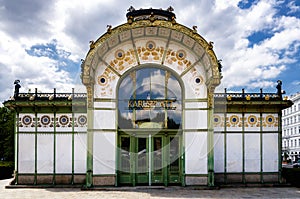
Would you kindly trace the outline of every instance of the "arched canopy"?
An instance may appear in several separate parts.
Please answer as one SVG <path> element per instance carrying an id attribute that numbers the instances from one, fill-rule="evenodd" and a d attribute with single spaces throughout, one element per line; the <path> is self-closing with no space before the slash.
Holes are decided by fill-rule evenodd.
<path id="1" fill-rule="evenodd" d="M 212 42 L 208 42 L 201 36 L 197 32 L 195 26 L 193 30 L 175 22 L 173 15 L 166 13 L 171 11 L 165 11 L 150 9 L 145 9 L 140 17 L 134 10 L 132 15 L 127 14 L 128 22 L 112 29 L 109 26 L 107 32 L 96 41 L 90 43 L 90 49 L 82 66 L 82 81 L 84 85 L 91 86 L 95 84 L 98 79 L 94 77 L 98 67 L 106 67 L 108 71 L 120 77 L 121 75 L 132 67 L 147 63 L 161 64 L 166 66 L 177 72 L 179 76 L 183 76 L 187 73 L 202 70 L 203 79 L 208 89 L 213 89 L 220 84 L 221 75 L 220 72 L 220 65 L 212 48 Z M 156 17 L 153 13 L 159 15 L 161 15 Z M 151 14 L 147 17 L 147 13 Z"/>

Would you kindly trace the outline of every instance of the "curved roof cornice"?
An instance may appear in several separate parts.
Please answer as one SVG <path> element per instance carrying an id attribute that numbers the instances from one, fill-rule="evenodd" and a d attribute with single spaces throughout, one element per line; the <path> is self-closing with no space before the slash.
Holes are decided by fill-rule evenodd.
<path id="1" fill-rule="evenodd" d="M 85 59 L 82 64 L 82 73 L 81 77 L 84 85 L 90 85 L 94 84 L 94 71 L 96 66 L 92 66 L 94 57 L 100 57 L 97 52 L 101 51 L 104 45 L 103 44 L 114 37 L 117 37 L 121 42 L 120 34 L 124 32 L 132 29 L 150 27 L 166 28 L 172 31 L 176 31 L 182 33 L 195 41 L 201 47 L 204 52 L 203 55 L 198 55 L 199 58 L 205 55 L 209 58 L 209 63 L 206 69 L 207 73 L 207 79 L 206 83 L 209 88 L 214 88 L 220 84 L 221 77 L 221 66 L 213 50 L 213 42 L 207 42 L 202 36 L 197 33 L 196 26 L 191 29 L 176 22 L 174 18 L 172 20 L 164 19 L 151 18 L 151 16 L 146 19 L 140 19 L 136 20 L 131 17 L 126 16 L 128 17 L 128 22 L 120 25 L 112 29 L 111 26 L 108 26 L 107 32 L 100 37 L 95 41 L 91 41 L 90 45 L 90 49 Z"/>

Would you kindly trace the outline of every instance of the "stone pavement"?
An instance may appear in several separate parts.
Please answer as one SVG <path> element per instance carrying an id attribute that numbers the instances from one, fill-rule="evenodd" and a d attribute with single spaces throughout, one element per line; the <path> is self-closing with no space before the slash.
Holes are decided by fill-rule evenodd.
<path id="1" fill-rule="evenodd" d="M 21 188 L 5 189 L 5 186 L 8 185 L 11 180 L 0 180 L 0 199 L 45 199 L 49 198 L 54 199 L 94 199 L 98 198 L 104 199 L 108 198 L 123 199 L 141 199 L 156 198 L 167 199 L 204 198 L 268 198 L 300 198 L 300 188 L 290 187 L 269 187 L 253 188 L 255 187 L 247 188 L 223 188 L 219 190 L 199 190 L 180 188 L 153 189 L 139 188 L 120 189 L 83 191 L 79 188 L 24 188 L 26 189 Z"/>

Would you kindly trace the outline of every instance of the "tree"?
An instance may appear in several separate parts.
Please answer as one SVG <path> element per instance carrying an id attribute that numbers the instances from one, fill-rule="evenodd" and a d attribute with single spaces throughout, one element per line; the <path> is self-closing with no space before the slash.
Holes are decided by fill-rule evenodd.
<path id="1" fill-rule="evenodd" d="M 0 160 L 9 161 L 14 161 L 14 113 L 5 107 L 0 107 Z"/>

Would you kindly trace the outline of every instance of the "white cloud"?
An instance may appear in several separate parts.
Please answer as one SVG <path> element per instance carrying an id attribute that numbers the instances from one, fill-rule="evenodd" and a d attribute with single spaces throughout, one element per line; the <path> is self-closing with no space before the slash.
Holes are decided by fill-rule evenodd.
<path id="1" fill-rule="evenodd" d="M 13 92 L 13 80 L 19 78 L 21 82 L 23 91 L 31 87 L 37 87 L 42 91 L 56 87 L 59 91 L 68 90 L 73 86 L 74 82 L 70 73 L 58 67 L 57 61 L 44 57 L 34 57 L 27 54 L 25 50 L 36 44 L 45 44 L 55 39 L 57 43 L 57 49 L 61 52 L 72 52 L 68 58 L 75 62 L 85 57 L 89 49 L 89 40 L 95 40 L 105 32 L 107 23 L 115 26 L 126 22 L 126 11 L 132 4 L 136 9 L 143 8 L 161 8 L 165 9 L 171 5 L 177 17 L 176 21 L 190 27 L 197 24 L 199 33 L 208 41 L 215 41 L 214 49 L 219 59 L 222 59 L 223 71 L 222 87 L 245 86 L 250 85 L 254 87 L 266 86 L 271 87 L 271 82 L 287 70 L 289 64 L 299 62 L 298 58 L 300 42 L 300 19 L 294 16 L 289 16 L 287 12 L 285 16 L 278 15 L 278 9 L 287 2 L 291 13 L 298 13 L 300 7 L 296 5 L 296 1 L 288 1 L 265 0 L 256 1 L 248 9 L 242 9 L 238 7 L 239 0 L 192 0 L 187 2 L 179 0 L 170 1 L 152 0 L 127 1 L 115 0 L 91 0 L 87 1 L 75 0 L 71 2 L 67 0 L 51 0 L 47 1 L 31 0 L 12 0 L 8 1 L 0 1 L 0 43 L 0 62 L 1 72 L 0 87 L 1 101 L 6 100 Z M 251 46 L 248 36 L 258 32 L 268 32 L 270 36 Z M 80 71 L 80 66 L 78 66 L 78 74 Z"/>

